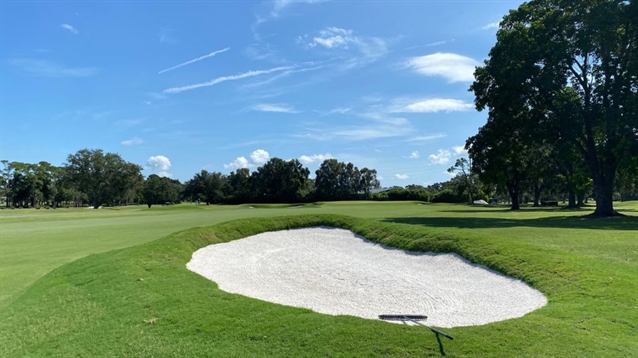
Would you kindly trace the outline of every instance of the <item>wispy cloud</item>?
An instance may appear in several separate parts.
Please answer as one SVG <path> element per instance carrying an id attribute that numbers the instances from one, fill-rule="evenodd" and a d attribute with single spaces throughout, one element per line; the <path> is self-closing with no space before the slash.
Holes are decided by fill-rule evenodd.
<path id="1" fill-rule="evenodd" d="M 338 128 L 334 130 L 312 131 L 301 135 L 297 135 L 297 137 L 317 140 L 323 140 L 340 139 L 350 141 L 357 141 L 396 137 L 409 135 L 414 130 L 410 127 L 405 127 L 383 124 L 372 124 L 353 127 L 342 128 Z"/>
<path id="2" fill-rule="evenodd" d="M 7 61 L 10 65 L 14 66 L 31 75 L 47 77 L 54 77 L 58 78 L 63 77 L 86 77 L 94 75 L 98 72 L 98 68 L 86 67 L 67 67 L 51 61 L 25 58 L 18 58 Z"/>
<path id="3" fill-rule="evenodd" d="M 409 175 L 405 174 L 395 174 L 395 178 L 399 180 L 405 180 L 409 179 Z"/>
<path id="4" fill-rule="evenodd" d="M 64 23 L 60 25 L 62 28 L 74 34 L 79 34 L 79 32 L 76 28 L 69 24 Z"/>
<path id="5" fill-rule="evenodd" d="M 163 100 L 169 98 L 165 95 L 160 93 L 155 92 L 152 92 L 148 93 L 148 97 L 149 96 L 155 100 Z"/>
<path id="6" fill-rule="evenodd" d="M 164 90 L 163 93 L 177 93 L 181 92 L 195 89 L 205 87 L 213 86 L 223 82 L 229 81 L 233 81 L 275 72 L 289 70 L 295 68 L 292 66 L 285 66 L 281 67 L 278 67 L 266 70 L 253 70 L 240 74 L 236 75 L 224 76 L 213 79 L 207 82 L 200 83 L 186 86 L 169 88 Z"/>
<path id="7" fill-rule="evenodd" d="M 326 161 L 324 160 L 329 159 L 335 158 L 329 153 L 324 153 L 326 154 L 316 154 L 308 156 L 309 155 L 303 155 L 299 157 L 299 161 L 304 164 L 307 165 L 314 163 Z"/>
<path id="8" fill-rule="evenodd" d="M 273 7 L 271 11 L 271 17 L 279 17 L 284 10 L 292 5 L 297 4 L 310 4 L 324 2 L 328 0 L 273 0 Z"/>
<path id="9" fill-rule="evenodd" d="M 282 104 L 258 104 L 252 107 L 252 109 L 256 111 L 267 112 L 284 113 L 288 113 L 292 114 L 295 113 L 300 113 L 292 107 L 288 105 Z"/>
<path id="10" fill-rule="evenodd" d="M 498 22 L 493 22 L 486 25 L 482 27 L 483 30 L 494 29 L 494 28 L 498 28 L 500 23 L 497 21 Z"/>
<path id="11" fill-rule="evenodd" d="M 437 53 L 433 54 L 409 59 L 406 63 L 406 67 L 411 69 L 420 74 L 427 76 L 439 76 L 445 78 L 450 82 L 468 82 L 474 80 L 474 74 L 475 67 L 479 64 L 474 59 L 464 56 L 452 53 Z"/>
<path id="12" fill-rule="evenodd" d="M 447 137 L 447 133 L 435 133 L 433 134 L 425 135 L 413 137 L 408 139 L 407 142 L 411 142 L 418 143 L 429 141 L 436 139 Z"/>
<path id="13" fill-rule="evenodd" d="M 133 137 L 133 138 L 121 142 L 122 145 L 129 146 L 137 145 L 145 143 L 144 142 L 144 140 L 140 138 L 136 137 Z"/>
<path id="14" fill-rule="evenodd" d="M 328 114 L 344 114 L 352 110 L 350 109 L 352 108 L 336 108 L 329 111 Z"/>
<path id="15" fill-rule="evenodd" d="M 161 74 L 181 67 L 209 58 L 221 53 L 225 52 L 231 49 L 229 48 L 231 47 L 226 47 L 226 48 L 212 52 L 206 55 L 201 56 L 191 60 L 185 62 L 163 70 L 159 71 L 158 74 Z"/>
<path id="16" fill-rule="evenodd" d="M 387 42 L 381 38 L 375 37 L 359 36 L 355 35 L 353 30 L 334 27 L 328 27 L 321 30 L 314 36 L 305 35 L 298 37 L 297 42 L 308 48 L 322 47 L 331 50 L 349 50 L 353 48 L 357 51 L 357 55 L 346 60 L 343 66 L 346 69 L 360 67 L 375 62 L 385 55 L 388 51 Z"/>
<path id="17" fill-rule="evenodd" d="M 451 153 L 447 150 L 439 149 L 437 154 L 433 154 L 429 155 L 429 159 L 431 164 L 434 165 L 443 165 L 448 163 L 450 159 L 451 155 Z"/>
<path id="18" fill-rule="evenodd" d="M 401 113 L 434 113 L 443 111 L 448 112 L 468 111 L 472 109 L 473 105 L 457 99 L 437 98 L 432 98 L 430 99 L 426 99 L 406 104 L 397 104 L 390 108 L 390 112 Z"/>
<path id="19" fill-rule="evenodd" d="M 244 89 L 260 87 L 274 82 L 282 78 L 288 77 L 292 74 L 300 73 L 305 72 L 317 70 L 323 68 L 323 66 L 317 66 L 313 67 L 309 67 L 305 68 L 295 69 L 284 71 L 280 73 L 265 80 L 251 83 L 242 86 Z"/>
<path id="20" fill-rule="evenodd" d="M 175 44 L 178 42 L 177 38 L 176 38 L 172 35 L 173 31 L 172 29 L 165 28 L 161 28 L 158 34 L 158 41 L 161 43 Z"/>
<path id="21" fill-rule="evenodd" d="M 420 158 L 420 156 L 419 151 L 413 151 L 409 157 L 408 158 L 412 159 L 416 159 Z"/>

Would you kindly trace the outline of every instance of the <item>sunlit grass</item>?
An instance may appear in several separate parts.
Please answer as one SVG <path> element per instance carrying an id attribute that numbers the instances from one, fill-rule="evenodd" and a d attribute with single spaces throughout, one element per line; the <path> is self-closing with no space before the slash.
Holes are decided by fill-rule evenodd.
<path id="1" fill-rule="evenodd" d="M 235 239 L 265 230 L 322 224 L 345 227 L 379 242 L 412 250 L 452 251 L 528 282 L 548 295 L 550 305 L 525 317 L 479 327 L 457 328 L 451 331 L 458 340 L 442 342 L 447 356 L 629 356 L 637 351 L 638 293 L 638 203 L 617 203 L 616 207 L 631 218 L 582 219 L 592 208 L 570 211 L 557 208 L 528 208 L 516 213 L 503 208 L 486 208 L 461 205 L 421 205 L 412 202 L 394 203 L 343 202 L 303 207 L 196 206 L 191 204 L 162 207 L 126 207 L 107 210 L 66 209 L 46 210 L 1 210 L 0 215 L 0 291 L 2 295 L 0 318 L 0 356 L 301 356 L 440 355 L 440 348 L 435 338 L 426 330 L 348 317 L 333 317 L 276 305 L 218 291 L 215 285 L 184 269 L 193 251 L 207 244 Z M 178 230 L 218 224 L 212 228 L 197 228 L 152 241 Z M 82 257 L 102 252 L 61 267 L 55 268 Z M 238 217 L 253 219 L 225 223 Z M 322 214 L 345 214 L 351 217 L 326 216 Z M 283 215 L 287 218 L 254 219 Z M 111 252 L 106 251 L 139 245 L 144 245 Z"/>

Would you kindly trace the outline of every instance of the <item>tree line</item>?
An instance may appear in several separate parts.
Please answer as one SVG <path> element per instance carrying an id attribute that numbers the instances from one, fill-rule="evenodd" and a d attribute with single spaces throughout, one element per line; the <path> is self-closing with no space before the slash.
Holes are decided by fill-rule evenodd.
<path id="1" fill-rule="evenodd" d="M 142 166 L 124 160 L 118 154 L 105 152 L 99 149 L 83 149 L 70 155 L 62 166 L 55 166 L 43 161 L 36 164 L 2 161 L 3 166 L 0 176 L 0 195 L 6 198 L 6 207 L 50 207 L 91 205 L 95 207 L 144 203 L 149 206 L 184 201 L 190 201 L 208 204 L 231 203 L 291 203 L 321 200 L 340 200 L 370 198 L 370 191 L 380 186 L 376 170 L 367 168 L 358 169 L 354 164 L 340 162 L 335 159 L 326 159 L 317 171 L 315 180 L 310 178 L 310 171 L 296 159 L 287 161 L 274 157 L 253 172 L 246 168 L 240 168 L 228 174 L 203 170 L 184 183 L 177 180 L 152 174 L 145 179 L 141 173 Z"/>
<path id="2" fill-rule="evenodd" d="M 407 200 L 440 203 L 470 203 L 478 199 L 503 201 L 511 198 L 508 186 L 501 183 L 483 180 L 485 174 L 476 173 L 471 158 L 461 158 L 447 171 L 456 175 L 446 181 L 424 186 L 412 184 L 405 187 L 380 188 L 376 170 L 367 168 L 358 169 L 354 164 L 331 159 L 325 160 L 315 172 L 315 177 L 310 179 L 310 171 L 296 159 L 287 161 L 275 157 L 252 172 L 247 168 L 240 168 L 228 174 L 203 170 L 185 182 L 153 174 L 144 179 L 141 166 L 124 160 L 117 154 L 96 150 L 84 149 L 69 156 L 63 166 L 54 166 L 44 161 L 36 164 L 2 161 L 3 168 L 0 172 L 0 198 L 5 198 L 7 207 L 27 207 L 112 206 L 136 204 L 156 205 L 186 201 L 208 204 L 275 203 L 294 203 L 345 200 Z M 532 202 L 537 207 L 543 200 L 568 200 L 570 205 L 582 205 L 593 193 L 592 179 L 587 176 L 583 166 L 561 167 L 547 155 L 539 163 L 552 163 L 551 170 L 535 171 L 519 183 L 517 202 Z M 630 171 L 623 171 L 616 182 L 615 199 L 638 199 L 638 177 L 625 174 Z M 577 172 L 564 171 L 571 168 L 580 168 Z"/>

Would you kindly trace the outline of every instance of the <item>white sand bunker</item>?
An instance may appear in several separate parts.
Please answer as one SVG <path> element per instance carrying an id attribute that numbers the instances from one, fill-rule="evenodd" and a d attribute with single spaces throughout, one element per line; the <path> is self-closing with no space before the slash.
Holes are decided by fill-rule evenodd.
<path id="1" fill-rule="evenodd" d="M 195 252 L 187 268 L 217 283 L 222 290 L 284 305 L 307 308 L 320 313 L 335 315 L 349 315 L 374 319 L 380 314 L 419 314 L 428 316 L 427 324 L 440 327 L 479 325 L 519 317 L 546 305 L 547 300 L 543 294 L 520 281 L 471 263 L 454 254 L 411 253 L 373 243 L 347 230 L 328 228 L 312 228 L 265 233 L 226 243 L 208 246 Z"/>

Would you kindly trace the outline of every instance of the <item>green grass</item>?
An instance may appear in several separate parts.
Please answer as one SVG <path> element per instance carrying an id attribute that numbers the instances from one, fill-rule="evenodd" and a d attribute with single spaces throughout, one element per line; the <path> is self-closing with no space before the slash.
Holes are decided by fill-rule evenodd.
<path id="1" fill-rule="evenodd" d="M 560 209 L 530 208 L 515 213 L 502 208 L 477 208 L 461 205 L 419 205 L 415 203 L 381 203 L 347 202 L 301 207 L 231 206 L 202 206 L 184 205 L 146 209 L 141 207 L 94 211 L 73 209 L 40 211 L 4 210 L 0 212 L 0 284 L 2 296 L 0 315 L 0 356 L 344 356 L 407 356 L 440 355 L 442 350 L 449 356 L 630 356 L 638 352 L 638 204 L 624 203 L 618 208 L 632 217 L 589 220 L 579 217 L 591 210 L 569 211 Z M 524 317 L 483 326 L 448 329 L 457 340 L 438 342 L 428 330 L 350 317 L 320 315 L 307 310 L 277 305 L 219 291 L 216 285 L 184 269 L 193 251 L 209 244 L 236 239 L 263 231 L 322 224 L 347 228 L 376 241 L 410 250 L 450 251 L 526 281 L 548 295 L 549 305 Z M 196 226 L 200 228 L 170 233 Z"/>

